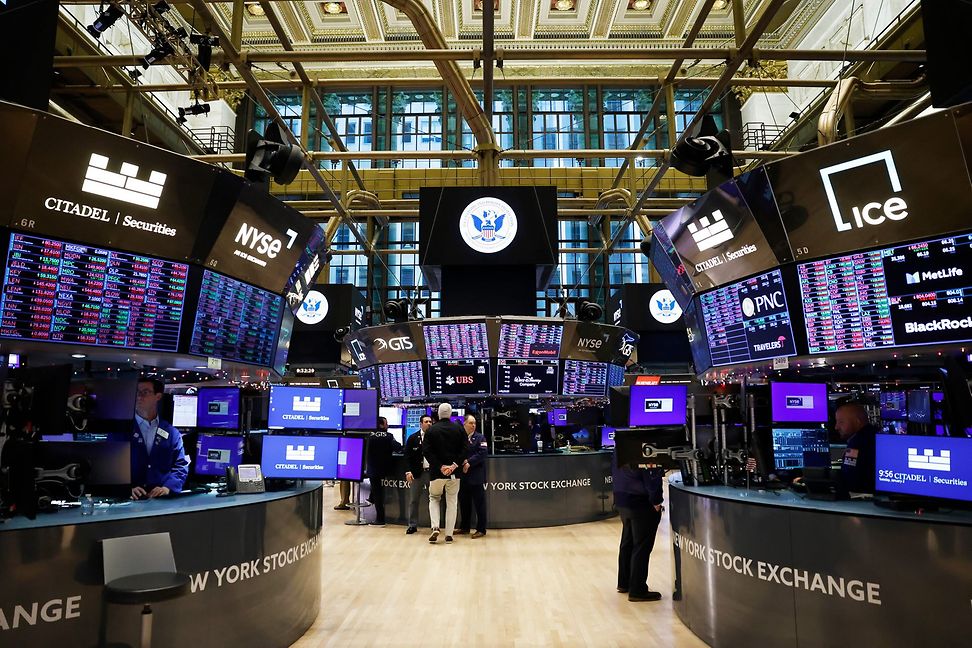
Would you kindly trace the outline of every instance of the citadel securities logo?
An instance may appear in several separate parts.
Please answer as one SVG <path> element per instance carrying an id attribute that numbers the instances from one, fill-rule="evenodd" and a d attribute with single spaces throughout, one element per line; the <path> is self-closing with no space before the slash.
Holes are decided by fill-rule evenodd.
<path id="1" fill-rule="evenodd" d="M 670 290 L 666 289 L 662 289 L 654 293 L 649 301 L 649 310 L 653 318 L 660 323 L 665 324 L 670 324 L 674 323 L 681 317 L 682 311 Z"/>
<path id="2" fill-rule="evenodd" d="M 322 397 L 306 397 L 294 396 L 292 402 L 292 408 L 294 412 L 310 412 L 319 413 L 321 410 Z"/>
<path id="3" fill-rule="evenodd" d="M 912 469 L 947 472 L 951 471 L 951 454 L 950 450 L 941 450 L 937 457 L 933 449 L 923 449 L 920 454 L 918 448 L 908 448 L 908 467 Z"/>
<path id="4" fill-rule="evenodd" d="M 870 202 L 862 206 L 851 206 L 852 222 L 846 221 L 836 197 L 831 178 L 837 174 L 869 164 L 883 163 L 893 192 L 898 193 L 903 189 L 891 151 L 887 150 L 880 152 L 843 162 L 839 164 L 823 168 L 819 171 L 830 208 L 838 232 L 848 231 L 857 228 L 880 225 L 887 220 L 898 221 L 905 219 L 908 215 L 908 206 L 902 197 L 895 196 L 889 197 L 883 202 Z"/>
<path id="5" fill-rule="evenodd" d="M 285 457 L 287 461 L 314 461 L 316 448 L 312 445 L 306 446 L 296 445 L 285 445 Z"/>
<path id="6" fill-rule="evenodd" d="M 153 209 L 157 208 L 167 177 L 166 173 L 152 170 L 147 181 L 138 178 L 139 166 L 123 161 L 119 172 L 108 171 L 109 158 L 93 152 L 90 158 L 81 191 Z"/>
<path id="7" fill-rule="evenodd" d="M 470 248 L 478 252 L 490 254 L 505 250 L 513 241 L 517 232 L 517 217 L 511 207 L 504 201 L 491 197 L 483 197 L 473 201 L 463 211 L 459 220 L 459 228 L 462 239 Z"/>
<path id="8" fill-rule="evenodd" d="M 325 296 L 321 292 L 314 290 L 310 290 L 297 311 L 297 319 L 301 322 L 308 325 L 314 325 L 322 321 L 326 316 L 329 309 L 329 305 Z"/>
<path id="9" fill-rule="evenodd" d="M 687 224 L 687 228 L 700 251 L 705 251 L 732 239 L 734 235 L 720 210 L 714 210 L 710 217 L 702 217 L 696 222 Z"/>

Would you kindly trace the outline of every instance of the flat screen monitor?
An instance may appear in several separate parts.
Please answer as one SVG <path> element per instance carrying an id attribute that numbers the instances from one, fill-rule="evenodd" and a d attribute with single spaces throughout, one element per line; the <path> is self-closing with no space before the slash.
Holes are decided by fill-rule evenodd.
<path id="1" fill-rule="evenodd" d="M 378 392 L 374 389 L 344 389 L 343 406 L 344 410 L 342 425 L 344 430 L 375 430 L 377 426 L 378 398 Z"/>
<path id="2" fill-rule="evenodd" d="M 338 442 L 337 471 L 337 480 L 359 481 L 363 480 L 365 449 L 365 437 L 339 437 Z"/>
<path id="3" fill-rule="evenodd" d="M 432 408 L 420 407 L 413 407 L 405 410 L 405 421 L 404 426 L 407 432 L 406 438 L 416 431 L 420 430 L 421 418 L 427 415 L 431 416 Z"/>
<path id="4" fill-rule="evenodd" d="M 780 270 L 774 270 L 749 279 L 728 285 L 700 295 L 698 301 L 712 365 L 719 366 L 765 360 L 777 357 L 797 355 L 784 288 L 783 280 Z"/>
<path id="5" fill-rule="evenodd" d="M 195 395 L 183 395 L 177 394 L 173 396 L 173 417 L 172 424 L 178 428 L 193 428 L 197 426 L 197 401 L 198 397 Z"/>
<path id="6" fill-rule="evenodd" d="M 379 383 L 382 401 L 391 401 L 422 398 L 427 396 L 423 363 L 418 361 L 378 365 Z"/>
<path id="7" fill-rule="evenodd" d="M 587 446 L 591 444 L 593 437 L 591 430 L 587 427 L 582 427 L 570 433 L 571 442 L 575 444 Z"/>
<path id="8" fill-rule="evenodd" d="M 672 293 L 681 308 L 686 308 L 695 294 L 695 286 L 685 265 L 679 257 L 671 240 L 661 226 L 653 229 L 649 258 L 662 280 Z"/>
<path id="9" fill-rule="evenodd" d="M 456 322 L 441 324 L 423 324 L 423 331 L 426 347 L 427 359 L 432 360 L 489 359 L 486 321 L 478 322 Z"/>
<path id="10" fill-rule="evenodd" d="M 491 392 L 491 385 L 488 359 L 464 359 L 460 360 L 429 360 L 429 395 L 434 397 L 443 396 L 469 396 L 486 395 Z"/>
<path id="11" fill-rule="evenodd" d="M 807 428 L 781 428 L 773 427 L 772 432 L 772 440 L 775 470 L 784 470 L 801 469 L 807 467 L 828 467 L 830 463 L 829 433 L 825 427 Z"/>
<path id="12" fill-rule="evenodd" d="M 659 452 L 675 447 L 689 447 L 684 426 L 679 427 L 663 427 L 632 429 L 617 429 L 615 435 L 615 454 L 618 465 L 631 464 L 638 464 L 655 465 L 665 468 L 677 467 L 677 462 L 664 452 Z"/>
<path id="13" fill-rule="evenodd" d="M 561 392 L 564 396 L 577 397 L 588 397 L 603 398 L 606 394 L 608 383 L 608 363 L 574 360 L 564 360 L 563 380 Z"/>
<path id="14" fill-rule="evenodd" d="M 343 422 L 343 389 L 270 385 L 270 391 L 268 417 L 268 429 L 340 430 Z"/>
<path id="15" fill-rule="evenodd" d="M 567 425 L 568 414 L 566 408 L 555 408 L 548 411 L 548 424 L 552 426 L 563 426 Z"/>
<path id="16" fill-rule="evenodd" d="M 188 353 L 271 367 L 277 351 L 277 339 L 285 306 L 280 296 L 242 282 L 204 269 L 199 295 L 196 315 Z"/>
<path id="17" fill-rule="evenodd" d="M 399 444 L 404 444 L 404 428 L 400 427 L 389 427 L 387 431 Z"/>
<path id="18" fill-rule="evenodd" d="M 374 365 L 373 366 L 365 367 L 359 369 L 358 375 L 362 388 L 371 389 L 378 389 L 377 369 Z"/>
<path id="19" fill-rule="evenodd" d="M 58 469 L 72 463 L 82 464 L 83 484 L 90 486 L 127 486 L 131 484 L 131 445 L 129 441 L 75 441 L 73 442 L 45 442 L 39 446 L 42 464 L 45 469 Z"/>
<path id="20" fill-rule="evenodd" d="M 238 430 L 240 426 L 240 389 L 236 387 L 205 387 L 199 389 L 197 393 L 197 427 L 205 429 L 217 429 Z"/>
<path id="21" fill-rule="evenodd" d="M 178 351 L 189 266 L 152 257 L 14 233 L 11 237 L 0 301 L 0 336 L 48 342 L 91 345 L 109 348 L 143 349 L 170 352 Z"/>
<path id="22" fill-rule="evenodd" d="M 500 359 L 497 362 L 497 372 L 496 393 L 503 395 L 553 395 L 557 393 L 558 385 L 559 364 L 557 360 L 518 359 L 518 360 Z"/>
<path id="23" fill-rule="evenodd" d="M 882 420 L 882 429 L 885 434 L 894 434 L 903 435 L 908 433 L 908 421 L 904 420 Z"/>
<path id="24" fill-rule="evenodd" d="M 503 320 L 500 325 L 498 357 L 504 359 L 555 359 L 559 358 L 564 325 L 560 323 L 521 321 L 509 321 Z"/>
<path id="25" fill-rule="evenodd" d="M 220 477 L 224 476 L 226 467 L 237 467 L 242 460 L 245 439 L 241 436 L 235 436 L 200 434 L 198 439 L 196 457 L 193 467 L 195 474 L 201 476 Z"/>
<path id="26" fill-rule="evenodd" d="M 603 448 L 615 446 L 615 434 L 616 428 L 608 426 L 603 426 L 601 429 L 601 447 Z"/>
<path id="27" fill-rule="evenodd" d="M 797 268 L 803 305 L 810 354 L 866 350 L 918 345 L 963 342 L 972 339 L 972 319 L 969 315 L 968 293 L 972 288 L 972 234 L 927 241 L 799 264 Z"/>
<path id="28" fill-rule="evenodd" d="M 883 420 L 908 420 L 907 395 L 904 390 L 893 390 L 891 391 L 882 391 L 880 398 L 880 415 Z"/>
<path id="29" fill-rule="evenodd" d="M 138 375 L 135 371 L 117 377 L 76 377 L 72 380 L 70 392 L 71 396 L 83 396 L 87 404 L 88 413 L 84 417 L 87 422 L 84 428 L 85 433 L 104 434 L 116 432 L 129 433 L 132 429 L 137 395 Z M 80 414 L 72 414 L 72 418 L 76 420 L 80 418 Z"/>
<path id="30" fill-rule="evenodd" d="M 339 454 L 339 436 L 288 436 L 266 435 L 263 440 L 261 464 L 263 475 L 267 478 L 298 479 L 336 479 Z"/>
<path id="31" fill-rule="evenodd" d="M 611 363 L 613 364 L 608 364 L 608 379 L 607 386 L 608 388 L 612 387 L 623 386 L 624 382 L 625 366 Z"/>
<path id="32" fill-rule="evenodd" d="M 962 501 L 967 502 L 972 501 L 972 438 L 943 436 L 917 436 L 877 434 L 876 438 L 876 490 L 887 493 Z"/>
<path id="33" fill-rule="evenodd" d="M 827 385 L 823 383 L 809 383 L 777 382 L 773 381 L 770 386 L 771 390 L 771 413 L 772 421 L 776 423 L 826 423 L 828 419 L 828 404 Z"/>
<path id="34" fill-rule="evenodd" d="M 686 421 L 687 395 L 687 385 L 634 385 L 630 387 L 629 427 L 670 426 L 677 426 L 684 425 Z"/>
<path id="35" fill-rule="evenodd" d="M 379 417 L 385 417 L 389 427 L 403 427 L 404 425 L 405 410 L 399 407 L 381 406 L 383 407 L 379 407 L 378 413 Z"/>
<path id="36" fill-rule="evenodd" d="M 909 390 L 907 398 L 907 416 L 909 421 L 918 423 L 931 424 L 933 419 L 932 415 L 931 398 L 931 392 L 927 390 Z"/>

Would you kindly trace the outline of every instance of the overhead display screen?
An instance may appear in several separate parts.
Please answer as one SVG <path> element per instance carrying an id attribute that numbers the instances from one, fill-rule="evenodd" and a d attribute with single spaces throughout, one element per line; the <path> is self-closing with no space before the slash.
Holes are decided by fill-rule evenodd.
<path id="1" fill-rule="evenodd" d="M 203 275 L 189 353 L 267 366 L 271 365 L 275 358 L 277 336 L 284 308 L 282 298 L 274 294 L 207 270 Z"/>
<path id="2" fill-rule="evenodd" d="M 604 362 L 596 362 L 573 360 L 565 360 L 561 393 L 565 396 L 586 397 L 605 397 L 608 379 L 608 364 Z"/>
<path id="3" fill-rule="evenodd" d="M 795 344 L 780 271 L 776 270 L 708 292 L 698 298 L 712 365 L 718 366 L 796 355 Z"/>
<path id="4" fill-rule="evenodd" d="M 608 364 L 608 387 L 621 386 L 624 384 L 624 379 L 625 367 L 620 365 L 612 364 Z"/>
<path id="5" fill-rule="evenodd" d="M 695 371 L 700 374 L 711 368 L 712 364 L 703 324 L 697 305 L 693 302 L 686 309 L 684 313 L 686 332 L 690 347 Z"/>
<path id="6" fill-rule="evenodd" d="M 878 491 L 925 497 L 967 501 L 972 501 L 972 438 L 877 434 L 876 438 L 876 487 Z"/>
<path id="7" fill-rule="evenodd" d="M 479 395 L 490 394 L 491 386 L 488 358 L 481 360 L 429 360 L 429 395 L 433 396 L 452 395 Z"/>
<path id="8" fill-rule="evenodd" d="M 780 382 L 773 381 L 771 385 L 771 409 L 772 421 L 776 423 L 786 423 L 790 422 L 803 423 L 819 422 L 824 423 L 828 421 L 828 404 L 827 385 L 823 383 L 802 383 Z"/>
<path id="9" fill-rule="evenodd" d="M 197 425 L 201 428 L 225 429 L 236 430 L 240 428 L 240 404 L 241 396 L 239 387 L 213 387 L 211 388 L 199 388 L 197 396 Z"/>
<path id="10" fill-rule="evenodd" d="M 422 362 L 402 362 L 404 363 L 383 364 L 378 366 L 379 383 L 382 401 L 397 400 L 426 397 L 425 380 Z"/>
<path id="11" fill-rule="evenodd" d="M 667 234 L 691 279 L 699 290 L 709 289 L 776 266 L 778 260 L 734 181 L 729 181 L 708 192 L 694 202 L 661 219 L 660 224 Z"/>
<path id="12" fill-rule="evenodd" d="M 343 426 L 343 390 L 308 387 L 299 387 L 279 385 L 270 385 L 268 424 L 269 429 L 296 429 L 341 430 Z"/>
<path id="13" fill-rule="evenodd" d="M 506 359 L 555 359 L 559 357 L 563 331 L 563 323 L 517 322 L 502 321 L 500 328 L 498 357 Z"/>
<path id="14" fill-rule="evenodd" d="M 652 234 L 652 241 L 649 258 L 664 283 L 669 289 L 676 300 L 680 308 L 684 309 L 688 306 L 696 292 L 695 285 L 683 262 L 675 250 L 674 244 L 662 227 L 656 227 Z"/>
<path id="15" fill-rule="evenodd" d="M 343 430 L 377 430 L 378 393 L 376 389 L 344 389 L 343 408 Z"/>
<path id="16" fill-rule="evenodd" d="M 797 265 L 810 354 L 966 341 L 972 339 L 972 235 L 957 236 L 801 264 Z"/>
<path id="17" fill-rule="evenodd" d="M 351 332 L 345 339 L 345 343 L 355 363 L 359 368 L 379 363 L 388 363 L 418 361 L 425 359 L 424 337 L 418 322 L 392 324 L 366 328 Z"/>
<path id="18" fill-rule="evenodd" d="M 954 115 L 944 112 L 805 152 L 765 166 L 795 258 L 800 260 L 833 255 L 968 229 L 972 203 L 972 187 L 956 129 Z M 955 177 L 953 182 L 942 183 L 941 177 Z"/>
<path id="19" fill-rule="evenodd" d="M 423 330 L 428 360 L 486 359 L 490 358 L 487 340 L 486 323 L 482 322 L 462 322 L 439 324 L 424 324 Z"/>
<path id="20" fill-rule="evenodd" d="M 616 360 L 618 342 L 625 329 L 614 326 L 609 326 L 593 322 L 586 322 L 574 320 L 566 320 L 564 324 L 564 329 L 561 344 L 561 357 L 582 360 L 611 362 Z M 673 306 L 678 309 L 673 300 Z"/>
<path id="21" fill-rule="evenodd" d="M 497 364 L 497 378 L 496 393 L 504 395 L 553 395 L 557 393 L 559 369 L 557 360 L 518 360 L 498 359 Z"/>
<path id="22" fill-rule="evenodd" d="M 178 345 L 189 267 L 185 264 L 21 234 L 12 234 L 0 307 L 0 336 L 42 341 L 176 352 Z"/>

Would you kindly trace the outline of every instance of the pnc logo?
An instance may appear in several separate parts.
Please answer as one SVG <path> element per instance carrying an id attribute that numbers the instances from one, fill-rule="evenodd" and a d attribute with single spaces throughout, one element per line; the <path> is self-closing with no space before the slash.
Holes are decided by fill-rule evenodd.
<path id="1" fill-rule="evenodd" d="M 908 217 L 908 206 L 902 197 L 895 196 L 889 197 L 883 202 L 870 202 L 861 207 L 855 205 L 851 209 L 851 220 L 847 223 L 836 198 L 831 179 L 834 175 L 862 166 L 881 162 L 885 165 L 892 191 L 898 193 L 902 188 L 899 176 L 890 149 L 881 152 L 865 156 L 824 168 L 819 171 L 838 232 L 847 231 L 856 228 L 860 229 L 868 225 L 873 226 L 883 224 L 886 220 L 899 221 Z"/>
<path id="2" fill-rule="evenodd" d="M 386 340 L 379 338 L 375 338 L 375 343 L 378 347 L 379 352 L 388 349 L 394 351 L 402 351 L 414 349 L 414 344 L 410 338 L 406 336 L 401 336 Z"/>
<path id="3" fill-rule="evenodd" d="M 746 297 L 742 300 L 741 305 L 743 313 L 748 319 L 769 310 L 778 310 L 785 307 L 785 303 L 782 292 L 778 290 L 766 295 L 758 295 L 754 298 Z"/>

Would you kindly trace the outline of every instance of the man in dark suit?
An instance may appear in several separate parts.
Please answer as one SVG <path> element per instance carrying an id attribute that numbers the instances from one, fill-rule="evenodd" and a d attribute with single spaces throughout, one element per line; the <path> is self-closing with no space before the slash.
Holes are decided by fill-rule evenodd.
<path id="1" fill-rule="evenodd" d="M 160 379 L 144 378 L 138 381 L 136 403 L 131 448 L 131 461 L 132 499 L 149 499 L 181 492 L 188 473 L 189 462 L 185 455 L 181 433 L 170 423 L 159 418 L 158 407 L 164 392 L 164 385 Z"/>
<path id="2" fill-rule="evenodd" d="M 455 534 L 464 534 L 470 532 L 472 507 L 475 506 L 477 522 L 476 531 L 470 537 L 474 539 L 485 536 L 487 520 L 485 494 L 486 472 L 486 461 L 488 454 L 488 444 L 483 434 L 477 431 L 477 423 L 474 415 L 468 414 L 465 418 L 463 426 L 467 435 L 469 446 L 465 461 L 463 462 L 459 500 L 461 524 Z"/>
<path id="3" fill-rule="evenodd" d="M 392 452 L 403 449 L 397 440 L 388 433 L 388 425 L 386 417 L 379 417 L 377 423 L 377 429 L 372 435 L 369 441 L 367 455 L 367 475 L 369 479 L 371 489 L 369 499 L 375 507 L 376 517 L 370 524 L 374 526 L 385 526 L 385 492 L 382 480 L 392 472 L 393 461 Z"/>
<path id="4" fill-rule="evenodd" d="M 432 531 L 429 539 L 429 543 L 436 543 L 440 532 L 441 511 L 440 503 L 444 492 L 446 500 L 446 511 L 445 518 L 446 542 L 451 543 L 457 515 L 457 503 L 460 484 L 457 472 L 465 460 L 468 442 L 466 434 L 460 425 L 450 420 L 452 409 L 451 404 L 443 403 L 438 408 L 439 421 L 432 425 L 426 434 L 422 446 L 423 453 L 430 466 L 429 506 Z"/>
<path id="5" fill-rule="evenodd" d="M 409 486 L 408 505 L 408 527 L 405 534 L 412 534 L 417 532 L 419 504 L 422 494 L 428 490 L 430 478 L 429 465 L 422 453 L 422 445 L 426 433 L 432 424 L 432 417 L 424 414 L 420 420 L 420 429 L 406 440 L 404 454 L 406 465 L 405 479 Z"/>
<path id="6" fill-rule="evenodd" d="M 622 534 L 620 543 L 617 592 L 628 594 L 628 601 L 656 601 L 661 599 L 661 593 L 649 589 L 647 582 L 649 569 L 649 561 L 663 509 L 663 470 L 657 467 L 626 465 L 618 466 L 615 453 L 612 458 L 612 479 L 615 504 L 622 520 Z"/>

